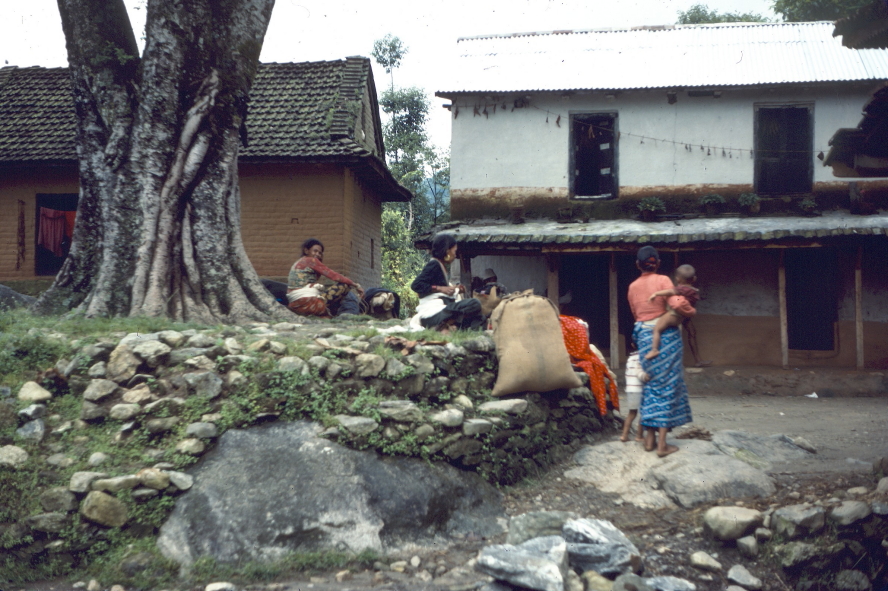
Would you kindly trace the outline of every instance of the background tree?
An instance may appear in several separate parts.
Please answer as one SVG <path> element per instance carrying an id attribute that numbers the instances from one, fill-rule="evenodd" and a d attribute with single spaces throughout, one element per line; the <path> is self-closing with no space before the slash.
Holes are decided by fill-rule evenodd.
<path id="1" fill-rule="evenodd" d="M 870 4 L 872 0 L 775 0 L 773 4 L 774 12 L 781 15 L 784 21 L 791 22 L 819 21 L 823 20 L 834 21 L 849 15 L 865 5 Z"/>
<path id="2" fill-rule="evenodd" d="M 75 308 L 88 316 L 143 315 L 206 322 L 232 322 L 284 313 L 262 286 L 246 255 L 241 241 L 237 159 L 249 95 L 274 0 L 147 0 L 146 7 L 145 49 L 140 58 L 133 31 L 122 0 L 58 0 L 66 41 L 78 126 L 77 137 L 81 191 L 70 253 L 51 288 L 36 303 L 37 312 L 56 312 Z"/>
<path id="3" fill-rule="evenodd" d="M 770 22 L 768 18 L 756 13 L 746 13 L 730 12 L 720 13 L 715 10 L 710 10 L 707 5 L 701 4 L 695 4 L 686 11 L 679 11 L 677 24 L 695 24 L 718 23 L 745 22 Z"/>
<path id="4" fill-rule="evenodd" d="M 391 86 L 382 92 L 379 102 L 384 118 L 383 132 L 387 163 L 396 180 L 412 192 L 415 198 L 409 203 L 385 204 L 382 225 L 383 286 L 400 294 L 405 312 L 410 313 L 416 302 L 416 296 L 409 287 L 427 259 L 427 255 L 415 249 L 413 242 L 416 237 L 431 230 L 432 226 L 449 220 L 449 152 L 434 149 L 430 142 L 426 130 L 430 104 L 424 90 L 416 87 L 399 88 L 394 85 L 393 72 L 407 53 L 407 49 L 398 37 L 387 35 L 383 39 L 375 41 L 372 53 L 375 60 L 390 76 Z"/>

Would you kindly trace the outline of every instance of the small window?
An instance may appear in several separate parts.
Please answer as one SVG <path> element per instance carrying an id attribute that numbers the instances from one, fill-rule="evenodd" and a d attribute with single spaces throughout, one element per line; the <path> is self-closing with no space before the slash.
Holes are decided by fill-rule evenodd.
<path id="1" fill-rule="evenodd" d="M 617 117 L 616 113 L 595 113 L 593 114 L 575 114 L 571 116 L 571 142 L 572 154 L 570 160 L 570 193 L 573 198 L 616 198 L 618 185 L 617 176 L 617 155 L 615 142 Z"/>
<path id="2" fill-rule="evenodd" d="M 810 193 L 812 189 L 813 171 L 813 161 L 812 106 L 807 105 L 799 106 L 757 106 L 755 116 L 755 184 L 756 192 L 762 194 L 787 194 Z"/>

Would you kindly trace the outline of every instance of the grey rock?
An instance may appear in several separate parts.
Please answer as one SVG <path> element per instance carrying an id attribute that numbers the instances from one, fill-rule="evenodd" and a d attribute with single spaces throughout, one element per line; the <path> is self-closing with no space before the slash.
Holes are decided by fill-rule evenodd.
<path id="1" fill-rule="evenodd" d="M 792 443 L 800 448 L 813 454 L 817 453 L 816 447 L 809 441 L 803 437 L 799 436 L 790 438 Z"/>
<path id="2" fill-rule="evenodd" d="M 28 307 L 36 301 L 34 297 L 19 293 L 12 289 L 4 285 L 0 285 L 0 310 L 10 310 Z"/>
<path id="3" fill-rule="evenodd" d="M 471 532 L 484 537 L 503 531 L 497 520 L 503 516 L 499 492 L 477 476 L 442 464 L 432 465 L 414 458 L 381 458 L 375 453 L 352 450 L 318 437 L 321 426 L 303 421 L 270 424 L 247 430 L 229 430 L 221 436 L 214 452 L 188 471 L 196 480 L 190 492 L 178 498 L 175 509 L 161 530 L 158 545 L 164 555 L 182 564 L 192 564 L 198 557 L 208 556 L 222 563 L 267 559 L 297 550 L 303 552 L 324 549 L 359 551 L 369 548 L 389 551 L 412 544 L 441 543 L 444 537 Z"/>
<path id="4" fill-rule="evenodd" d="M 206 445 L 202 440 L 195 438 L 188 438 L 179 442 L 175 448 L 177 452 L 184 453 L 189 455 L 198 456 L 202 454 L 206 451 Z"/>
<path id="5" fill-rule="evenodd" d="M 374 354 L 364 353 L 359 355 L 355 359 L 355 373 L 358 378 L 370 378 L 377 377 L 383 370 L 386 366 L 386 361 L 382 356 Z"/>
<path id="6" fill-rule="evenodd" d="M 199 333 L 192 336 L 186 341 L 185 346 L 196 348 L 209 348 L 214 346 L 216 342 L 216 339 L 206 334 Z"/>
<path id="7" fill-rule="evenodd" d="M 380 426 L 377 422 L 371 418 L 362 416 L 336 415 L 334 418 L 343 429 L 353 435 L 360 436 L 368 434 L 376 430 Z"/>
<path id="8" fill-rule="evenodd" d="M 737 539 L 737 549 L 744 557 L 752 559 L 757 557 L 759 552 L 758 542 L 755 537 L 750 535 Z"/>
<path id="9" fill-rule="evenodd" d="M 701 551 L 696 551 L 690 557 L 690 562 L 693 567 L 703 571 L 716 572 L 720 572 L 722 568 L 722 564 L 705 552 Z"/>
<path id="10" fill-rule="evenodd" d="M 146 429 L 150 434 L 158 434 L 170 431 L 182 420 L 178 417 L 168 417 L 166 418 L 151 419 L 144 424 Z"/>
<path id="11" fill-rule="evenodd" d="M 418 395 L 423 391 L 425 378 L 423 374 L 415 374 L 401 379 L 396 384 L 398 391 L 407 396 L 414 396 Z"/>
<path id="12" fill-rule="evenodd" d="M 132 490 L 130 494 L 134 501 L 144 501 L 156 497 L 160 495 L 160 490 L 145 487 L 141 487 Z"/>
<path id="13" fill-rule="evenodd" d="M 80 472 L 75 472 L 72 476 L 69 483 L 68 490 L 74 493 L 85 493 L 89 491 L 93 481 L 108 477 L 107 473 L 87 471 L 82 471 Z"/>
<path id="14" fill-rule="evenodd" d="M 468 351 L 479 353 L 486 353 L 495 351 L 495 345 L 493 340 L 488 336 L 484 335 L 476 338 L 465 341 L 463 341 L 461 346 Z"/>
<path id="15" fill-rule="evenodd" d="M 419 422 L 423 420 L 423 415 L 421 410 L 412 402 L 404 400 L 389 400 L 380 402 L 378 406 L 379 413 L 384 417 L 400 422 Z"/>
<path id="16" fill-rule="evenodd" d="M 189 347 L 187 348 L 173 350 L 168 356 L 167 362 L 169 366 L 174 366 L 182 364 L 186 361 L 198 357 L 205 356 L 210 352 L 211 348 L 197 348 Z"/>
<path id="17" fill-rule="evenodd" d="M 190 475 L 186 473 L 177 471 L 167 471 L 170 479 L 170 484 L 174 486 L 179 490 L 183 491 L 188 490 L 194 485 L 194 478 Z"/>
<path id="18" fill-rule="evenodd" d="M 135 475 L 127 475 L 111 478 L 102 478 L 92 481 L 90 488 L 93 490 L 114 493 L 124 490 L 130 490 L 137 487 L 141 484 L 139 477 Z"/>
<path id="19" fill-rule="evenodd" d="M 188 437 L 193 437 L 201 439 L 215 439 L 218 435 L 218 429 L 214 423 L 206 422 L 196 422 L 189 424 L 186 428 L 185 435 Z"/>
<path id="20" fill-rule="evenodd" d="M 773 532 L 769 529 L 764 527 L 760 527 L 755 530 L 754 534 L 757 541 L 761 543 L 766 542 L 771 540 L 773 536 Z"/>
<path id="21" fill-rule="evenodd" d="M 672 576 L 658 576 L 645 579 L 645 583 L 650 587 L 656 591 L 696 591 L 696 585 L 690 581 Z"/>
<path id="22" fill-rule="evenodd" d="M 223 379 L 215 372 L 208 371 L 204 372 L 196 372 L 184 374 L 183 377 L 189 388 L 195 395 L 211 400 L 215 399 L 221 394 L 223 387 Z"/>
<path id="23" fill-rule="evenodd" d="M 389 358 L 386 362 L 385 368 L 383 374 L 385 376 L 392 379 L 400 377 L 407 369 L 406 365 L 396 358 Z"/>
<path id="24" fill-rule="evenodd" d="M 101 379 L 107 377 L 107 369 L 106 362 L 100 361 L 90 366 L 87 372 L 88 377 L 96 379 Z"/>
<path id="25" fill-rule="evenodd" d="M 182 365 L 192 370 L 214 371 L 217 368 L 215 363 L 208 355 L 201 355 L 185 360 Z"/>
<path id="26" fill-rule="evenodd" d="M 656 591 L 647 584 L 646 580 L 635 574 L 627 573 L 619 576 L 613 581 L 612 591 Z"/>
<path id="27" fill-rule="evenodd" d="M 776 489 L 772 480 L 764 473 L 737 459 L 718 455 L 691 454 L 681 457 L 679 452 L 669 461 L 660 463 L 652 468 L 650 472 L 667 496 L 682 507 L 690 508 L 703 503 L 713 502 L 721 498 L 754 497 L 766 497 L 772 495 Z"/>
<path id="28" fill-rule="evenodd" d="M 431 360 L 423 354 L 417 353 L 409 355 L 404 359 L 406 363 L 414 368 L 418 374 L 422 374 L 424 375 L 433 373 L 435 368 Z"/>
<path id="29" fill-rule="evenodd" d="M 52 398 L 52 394 L 47 390 L 35 382 L 31 381 L 27 381 L 18 392 L 17 398 L 22 401 L 36 403 L 41 403 L 49 400 Z"/>
<path id="30" fill-rule="evenodd" d="M 69 467 L 75 463 L 75 460 L 66 456 L 64 453 L 58 453 L 48 456 L 45 460 L 47 464 L 58 467 L 63 469 Z"/>
<path id="31" fill-rule="evenodd" d="M 157 335 L 160 341 L 175 349 L 180 346 L 186 341 L 186 337 L 180 332 L 172 330 L 166 330 L 158 333 Z"/>
<path id="32" fill-rule="evenodd" d="M 81 407 L 80 419 L 84 421 L 91 422 L 99 421 L 108 416 L 109 411 L 106 407 L 84 400 Z"/>
<path id="33" fill-rule="evenodd" d="M 522 413 L 526 410 L 528 405 L 527 400 L 521 399 L 509 399 L 505 400 L 500 400 L 485 402 L 478 407 L 478 411 L 483 414 L 499 414 L 501 413 L 517 415 Z"/>
<path id="34" fill-rule="evenodd" d="M 472 436 L 484 433 L 490 432 L 494 425 L 489 421 L 482 419 L 468 419 L 463 422 L 462 427 L 463 434 L 467 436 Z"/>
<path id="35" fill-rule="evenodd" d="M 105 493 L 97 491 L 90 491 L 80 505 L 80 514 L 87 519 L 101 525 L 112 527 L 121 527 L 127 522 L 128 518 L 126 506 L 123 502 Z"/>
<path id="36" fill-rule="evenodd" d="M 171 347 L 157 340 L 146 340 L 138 343 L 132 346 L 132 350 L 133 354 L 144 361 L 150 368 L 156 368 L 165 360 L 167 355 L 171 352 Z"/>
<path id="37" fill-rule="evenodd" d="M 643 570 L 640 552 L 625 535 L 610 522 L 605 520 L 579 519 L 569 521 L 563 526 L 562 535 L 567 541 L 571 564 L 584 570 L 593 570 L 605 576 L 612 576 L 630 572 L 639 572 Z"/>
<path id="38" fill-rule="evenodd" d="M 126 345 L 118 345 L 111 353 L 106 368 L 106 373 L 108 379 L 118 383 L 122 383 L 127 381 L 135 375 L 138 369 L 141 364 L 141 360 L 133 354 L 130 348 Z"/>
<path id="39" fill-rule="evenodd" d="M 458 439 L 457 441 L 447 445 L 443 448 L 443 453 L 452 459 L 456 459 L 475 454 L 481 451 L 483 445 L 480 441 L 473 439 Z M 456 436 L 459 437 L 457 432 Z"/>
<path id="40" fill-rule="evenodd" d="M 784 535 L 788 540 L 817 533 L 825 526 L 825 511 L 820 507 L 804 504 L 781 507 L 773 513 L 771 520 L 772 528 L 777 535 Z"/>
<path id="41" fill-rule="evenodd" d="M 2 401 L 11 398 L 12 394 L 11 388 L 8 386 L 0 386 L 0 401 Z"/>
<path id="42" fill-rule="evenodd" d="M 40 443 L 43 439 L 46 433 L 45 422 L 41 419 L 37 419 L 28 422 L 16 430 L 16 436 L 30 443 Z"/>
<path id="43" fill-rule="evenodd" d="M 476 564 L 476 569 L 495 578 L 524 588 L 542 591 L 564 591 L 564 582 L 567 564 L 566 542 L 558 535 L 530 540 L 519 546 L 507 545 L 488 546 L 481 551 Z"/>
<path id="44" fill-rule="evenodd" d="M 77 500 L 75 495 L 64 487 L 54 487 L 43 491 L 40 495 L 39 501 L 42 508 L 48 512 L 60 512 L 65 513 L 73 511 L 77 508 Z"/>
<path id="45" fill-rule="evenodd" d="M 185 405 L 185 400 L 177 397 L 166 397 L 144 405 L 144 411 L 148 414 L 155 414 L 163 412 L 174 414 L 178 413 Z"/>
<path id="46" fill-rule="evenodd" d="M 430 414 L 428 418 L 431 422 L 440 424 L 446 427 L 458 427 L 463 423 L 464 415 L 462 411 L 455 409 L 448 409 Z"/>
<path id="47" fill-rule="evenodd" d="M 472 401 L 469 397 L 464 394 L 460 394 L 453 398 L 452 403 L 455 407 L 459 408 L 465 411 L 470 411 L 474 410 L 474 405 Z M 452 384 L 457 381 L 453 379 Z"/>
<path id="48" fill-rule="evenodd" d="M 308 359 L 307 363 L 310 368 L 316 370 L 319 375 L 324 375 L 325 370 L 329 365 L 331 360 L 325 357 L 319 356 L 313 356 Z"/>
<path id="49" fill-rule="evenodd" d="M 579 517 L 576 513 L 561 511 L 540 511 L 526 513 L 512 517 L 509 523 L 509 531 L 505 544 L 517 545 L 534 538 L 546 536 L 561 535 L 564 524 Z"/>
<path id="50" fill-rule="evenodd" d="M 838 572 L 835 578 L 835 591 L 870 591 L 872 588 L 872 584 L 866 575 L 862 572 L 858 570 L 851 570 L 847 569 Z"/>
<path id="51" fill-rule="evenodd" d="M 704 531 L 718 540 L 727 541 L 737 540 L 761 525 L 763 521 L 763 515 L 757 510 L 740 507 L 711 507 L 704 515 Z"/>
<path id="52" fill-rule="evenodd" d="M 746 589 L 753 591 L 759 591 L 762 587 L 762 580 L 754 576 L 742 565 L 734 565 L 729 570 L 727 574 L 728 581 L 736 584 Z"/>
<path id="53" fill-rule="evenodd" d="M 30 421 L 43 418 L 46 414 L 46 406 L 42 404 L 32 404 L 17 412 L 20 419 L 26 421 Z"/>
<path id="54" fill-rule="evenodd" d="M 844 501 L 830 512 L 828 519 L 837 526 L 849 526 L 870 516 L 872 511 L 868 503 L 860 501 Z"/>
<path id="55" fill-rule="evenodd" d="M 304 360 L 299 357 L 291 356 L 283 357 L 278 360 L 277 367 L 279 371 L 285 372 L 308 373 L 308 366 Z M 328 364 L 328 372 L 330 367 Z"/>
<path id="56" fill-rule="evenodd" d="M 118 342 L 118 344 L 123 344 L 132 348 L 140 343 L 149 342 L 159 342 L 159 337 L 158 333 L 133 333 L 129 333 Z"/>
<path id="57" fill-rule="evenodd" d="M 128 404 L 124 403 L 122 404 L 117 404 L 111 407 L 108 415 L 110 419 L 124 421 L 128 421 L 142 412 L 142 407 L 138 404 Z"/>
<path id="58" fill-rule="evenodd" d="M 791 438 L 782 434 L 767 436 L 749 433 L 743 431 L 723 430 L 713 434 L 712 442 L 724 453 L 759 469 L 766 470 L 770 469 L 773 463 L 791 462 L 811 456 L 810 452 L 795 444 Z"/>
<path id="59" fill-rule="evenodd" d="M 146 487 L 158 490 L 162 490 L 168 487 L 170 483 L 170 477 L 168 473 L 162 470 L 155 468 L 146 468 L 139 471 L 136 475 L 142 485 Z"/>
<path id="60" fill-rule="evenodd" d="M 151 392 L 150 387 L 146 384 L 143 383 L 138 385 L 131 389 L 127 390 L 123 393 L 121 398 L 124 403 L 133 404 L 144 404 L 156 400 L 157 396 Z"/>
<path id="61" fill-rule="evenodd" d="M 100 465 L 109 459 L 109 455 L 102 452 L 95 452 L 89 456 L 87 463 L 91 467 L 96 467 Z"/>
<path id="62" fill-rule="evenodd" d="M 67 514 L 62 512 L 49 512 L 30 516 L 26 519 L 27 524 L 34 530 L 46 533 L 59 533 L 69 524 L 70 520 Z"/>

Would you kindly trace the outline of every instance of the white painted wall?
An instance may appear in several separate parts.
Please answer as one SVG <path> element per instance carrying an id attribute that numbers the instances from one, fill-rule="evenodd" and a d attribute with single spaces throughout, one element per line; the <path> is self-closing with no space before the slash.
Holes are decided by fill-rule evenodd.
<path id="1" fill-rule="evenodd" d="M 481 97 L 462 97 L 453 102 L 459 109 L 458 117 L 452 119 L 451 186 L 453 190 L 504 187 L 568 187 L 570 114 L 582 112 L 616 112 L 618 116 L 618 179 L 620 186 L 644 186 L 706 184 L 751 184 L 754 179 L 754 161 L 749 152 L 753 147 L 754 104 L 814 103 L 814 182 L 835 181 L 830 168 L 822 166 L 815 154 L 828 151 L 828 141 L 839 127 L 856 127 L 872 89 L 865 86 L 850 89 L 742 90 L 723 89 L 721 98 L 689 98 L 685 92 L 679 92 L 676 104 L 668 105 L 665 90 L 623 91 L 610 101 L 602 93 L 578 94 L 564 99 L 556 93 L 530 95 L 529 107 L 512 110 L 513 98 L 499 101 L 499 109 L 487 108 L 488 115 L 474 116 L 474 105 L 492 104 L 492 100 Z M 732 158 L 721 156 L 721 147 L 734 149 Z M 708 156 L 699 147 L 716 146 Z M 669 141 L 641 140 L 628 134 Z M 684 149 L 685 143 L 695 146 L 691 152 Z M 510 106 L 506 109 L 501 109 L 503 101 Z"/>
<path id="2" fill-rule="evenodd" d="M 472 259 L 471 265 L 474 276 L 481 276 L 486 269 L 491 268 L 496 274 L 499 282 L 505 285 L 509 292 L 533 289 L 535 294 L 544 295 L 547 288 L 547 270 L 545 258 L 541 256 L 479 256 Z M 455 283 L 459 282 L 460 271 L 458 259 L 451 266 L 451 280 Z"/>

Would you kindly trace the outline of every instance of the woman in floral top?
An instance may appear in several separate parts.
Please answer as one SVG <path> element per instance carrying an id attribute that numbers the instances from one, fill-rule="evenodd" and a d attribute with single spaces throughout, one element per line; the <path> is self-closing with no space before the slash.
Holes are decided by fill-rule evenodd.
<path id="1" fill-rule="evenodd" d="M 300 315 L 335 315 L 343 299 L 353 288 L 359 296 L 363 296 L 363 289 L 359 284 L 325 266 L 322 261 L 324 250 L 323 244 L 315 238 L 311 238 L 302 243 L 302 256 L 291 268 L 288 278 L 288 292 L 289 308 Z"/>

